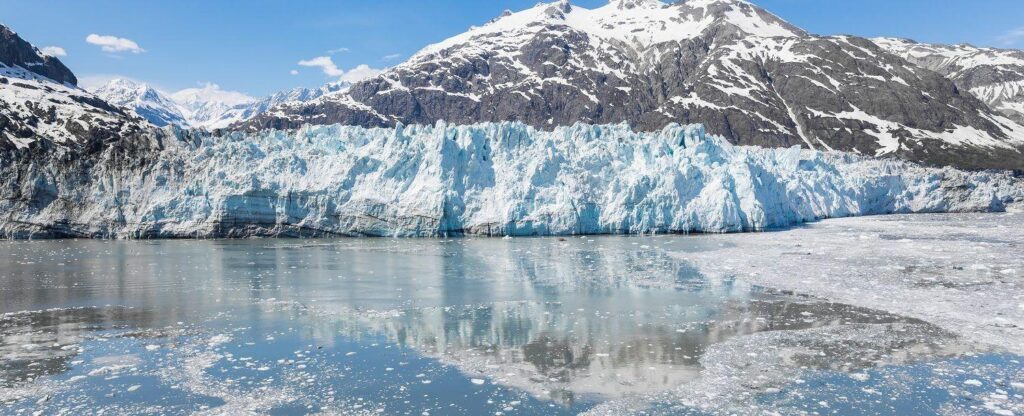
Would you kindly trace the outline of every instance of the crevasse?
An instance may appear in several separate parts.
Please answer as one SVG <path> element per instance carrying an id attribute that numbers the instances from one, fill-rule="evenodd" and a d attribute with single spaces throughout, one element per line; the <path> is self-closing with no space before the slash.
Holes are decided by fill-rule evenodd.
<path id="1" fill-rule="evenodd" d="M 317 126 L 293 130 L 194 136 L 173 129 L 160 148 L 129 163 L 107 151 L 81 171 L 23 168 L 18 180 L 23 188 L 44 189 L 53 197 L 31 203 L 0 201 L 0 208 L 12 214 L 0 224 L 3 235 L 16 238 L 75 236 L 130 238 L 171 237 L 329 236 L 561 235 L 629 233 L 730 232 L 763 230 L 831 217 L 916 212 L 997 211 L 1024 198 L 1021 181 L 1005 173 L 928 168 L 901 161 L 813 151 L 732 146 L 719 137 L 706 134 L 701 125 L 671 125 L 656 133 L 636 133 L 626 125 L 574 125 L 543 132 L 519 123 L 493 123 L 459 126 L 440 123 L 434 126 L 400 126 L 391 130 L 345 126 Z"/>

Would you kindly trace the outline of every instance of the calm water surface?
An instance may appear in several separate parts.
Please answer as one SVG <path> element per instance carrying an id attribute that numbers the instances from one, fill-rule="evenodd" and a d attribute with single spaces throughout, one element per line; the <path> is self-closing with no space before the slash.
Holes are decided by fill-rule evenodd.
<path id="1" fill-rule="evenodd" d="M 0 255 L 0 413 L 93 414 L 267 413 L 274 414 L 578 414 L 605 402 L 641 398 L 651 413 L 701 413 L 664 398 L 678 387 L 701 378 L 707 348 L 745 335 L 855 324 L 907 325 L 927 328 L 870 354 L 838 350 L 804 364 L 823 371 L 821 377 L 868 369 L 897 349 L 943 356 L 953 347 L 943 332 L 919 321 L 870 310 L 762 290 L 730 280 L 710 280 L 670 254 L 720 249 L 710 238 L 660 237 L 417 240 L 85 241 L 2 242 Z M 821 407 L 828 390 L 811 389 L 809 405 Z M 769 389 L 762 400 L 795 400 Z"/>

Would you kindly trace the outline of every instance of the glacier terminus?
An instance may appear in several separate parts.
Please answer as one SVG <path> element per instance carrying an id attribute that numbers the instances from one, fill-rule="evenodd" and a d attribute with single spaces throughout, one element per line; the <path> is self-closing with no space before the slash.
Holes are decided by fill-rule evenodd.
<path id="1" fill-rule="evenodd" d="M 832 152 L 735 146 L 695 125 L 671 125 L 656 133 L 636 133 L 627 125 L 576 125 L 543 131 L 518 123 L 490 123 L 462 126 L 439 123 L 433 126 L 400 126 L 396 128 L 367 128 L 348 126 L 310 126 L 290 132 L 231 133 L 220 136 L 171 128 L 108 147 L 84 158 L 63 147 L 54 147 L 39 164 L 4 163 L 1 177 L 8 178 L 0 208 L 9 213 L 0 223 L 2 234 L 14 238 L 67 237 L 100 237 L 104 238 L 306 236 L 373 236 L 428 237 L 466 235 L 509 236 L 597 234 L 712 233 L 768 230 L 826 218 L 897 213 L 1003 211 L 1008 205 L 1024 200 L 1024 183 L 1010 173 L 961 171 L 951 168 L 926 168 L 912 163 Z"/>

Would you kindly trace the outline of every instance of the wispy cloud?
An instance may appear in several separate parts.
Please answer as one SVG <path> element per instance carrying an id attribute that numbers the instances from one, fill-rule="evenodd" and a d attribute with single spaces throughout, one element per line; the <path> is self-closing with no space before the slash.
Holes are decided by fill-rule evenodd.
<path id="1" fill-rule="evenodd" d="M 378 75 L 383 71 L 380 69 L 373 68 L 365 64 L 361 64 L 350 70 L 346 71 L 340 68 L 336 65 L 331 57 L 327 56 L 320 56 L 311 59 L 299 61 L 297 65 L 308 67 L 318 67 L 326 76 L 338 78 L 343 81 L 352 82 L 358 82 Z"/>
<path id="2" fill-rule="evenodd" d="M 392 54 L 381 57 L 383 61 L 387 62 L 396 60 L 402 57 L 402 55 L 400 54 Z"/>
<path id="3" fill-rule="evenodd" d="M 331 57 L 327 56 L 321 56 L 310 59 L 298 61 L 298 65 L 308 67 L 319 67 L 325 75 L 332 77 L 339 77 L 344 75 L 345 71 L 341 70 L 333 61 Z"/>
<path id="4" fill-rule="evenodd" d="M 332 55 L 340 53 L 345 53 L 350 52 L 350 49 L 346 47 L 339 47 L 341 48 L 334 49 L 327 51 L 328 55 Z"/>
<path id="5" fill-rule="evenodd" d="M 66 50 L 58 46 L 46 46 L 39 49 L 45 55 L 53 57 L 63 57 L 67 55 Z"/>
<path id="6" fill-rule="evenodd" d="M 1021 43 L 1022 40 L 1024 40 L 1024 27 L 1017 27 L 1019 28 L 1012 29 L 1001 35 L 997 37 L 997 41 L 1003 46 L 1014 46 Z"/>
<path id="7" fill-rule="evenodd" d="M 372 68 L 365 64 L 361 64 L 345 73 L 345 74 L 341 76 L 341 80 L 353 83 L 375 77 L 384 71 L 380 69 Z"/>
<path id="8" fill-rule="evenodd" d="M 109 53 L 114 53 L 129 52 L 135 54 L 146 52 L 146 50 L 140 47 L 136 42 L 129 39 L 108 35 L 89 34 L 86 38 L 86 42 L 101 47 L 102 51 Z"/>
<path id="9" fill-rule="evenodd" d="M 290 69 L 289 74 L 294 76 L 299 74 L 299 71 L 297 70 L 291 70 Z"/>

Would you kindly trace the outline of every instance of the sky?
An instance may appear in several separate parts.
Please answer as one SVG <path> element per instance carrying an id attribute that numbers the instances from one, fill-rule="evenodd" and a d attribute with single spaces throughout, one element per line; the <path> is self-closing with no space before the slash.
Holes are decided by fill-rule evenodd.
<path id="1" fill-rule="evenodd" d="M 343 78 L 357 79 L 402 62 L 421 48 L 484 23 L 506 10 L 521 10 L 536 4 L 537 0 L 178 0 L 168 1 L 109 0 L 0 0 L 0 23 L 7 25 L 28 41 L 60 57 L 87 86 L 119 76 L 140 80 L 168 92 L 210 84 L 258 97 L 298 86 L 312 87 Z M 979 46 L 1024 48 L 1024 0 L 752 0 L 756 4 L 813 33 L 905 37 L 924 42 L 945 43 L 969 43 Z M 572 0 L 573 4 L 590 8 L 605 4 L 607 0 Z"/>

